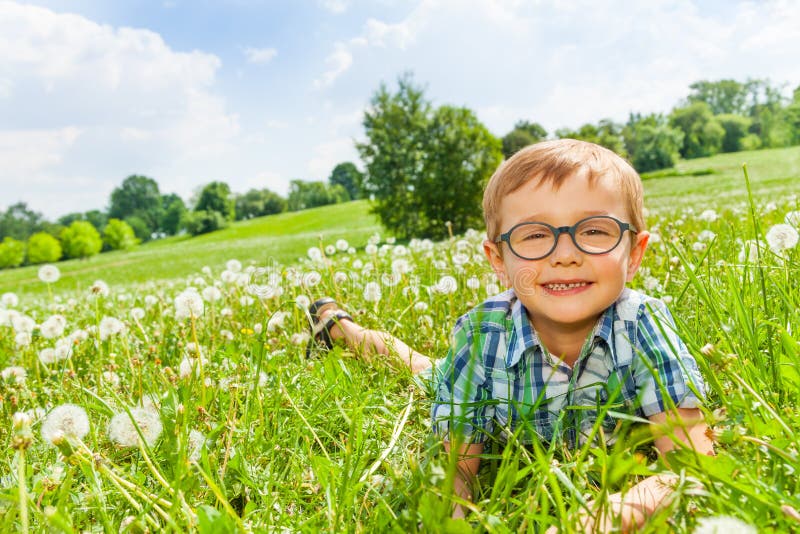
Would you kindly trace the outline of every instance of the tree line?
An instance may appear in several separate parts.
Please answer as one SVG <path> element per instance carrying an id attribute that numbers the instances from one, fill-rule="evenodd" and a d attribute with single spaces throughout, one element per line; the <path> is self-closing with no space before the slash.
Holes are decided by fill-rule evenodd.
<path id="1" fill-rule="evenodd" d="M 469 108 L 449 105 L 435 106 L 425 96 L 423 88 L 408 73 L 399 77 L 395 92 L 381 83 L 363 117 L 366 141 L 356 143 L 365 171 L 361 172 L 353 162 L 339 163 L 326 181 L 292 180 L 286 198 L 268 189 L 252 189 L 242 194 L 233 194 L 226 182 L 216 181 L 204 186 L 187 206 L 177 194 L 162 194 L 155 179 L 138 175 L 129 176 L 112 192 L 108 210 L 68 214 L 51 223 L 20 201 L 0 214 L 0 268 L 91 256 L 103 250 L 127 249 L 143 241 L 183 232 L 196 235 L 224 228 L 232 221 L 297 210 L 368 197 L 384 226 L 399 238 L 422 237 L 440 238 L 482 225 L 480 204 L 484 185 L 498 164 L 525 146 L 549 138 L 576 138 L 600 144 L 627 158 L 640 173 L 673 167 L 679 158 L 698 158 L 725 152 L 800 145 L 800 86 L 787 99 L 780 88 L 763 79 L 698 81 L 689 85 L 689 94 L 668 113 L 630 113 L 626 123 L 605 119 L 575 128 L 557 128 L 551 135 L 541 124 L 524 118 L 501 138 L 494 137 Z"/>
<path id="2" fill-rule="evenodd" d="M 327 182 L 292 180 L 288 195 L 284 197 L 268 189 L 252 189 L 242 194 L 234 194 L 227 183 L 220 181 L 211 182 L 200 189 L 188 206 L 178 194 L 161 194 L 157 180 L 141 175 L 130 175 L 111 193 L 108 209 L 70 213 L 53 222 L 46 219 L 23 202 L 19 202 L 0 212 L 0 269 L 54 262 L 64 259 L 89 257 L 104 251 L 131 249 L 141 242 L 182 233 L 197 235 L 224 228 L 233 221 L 298 210 L 361 198 L 363 175 L 352 162 L 343 162 L 335 167 Z"/>

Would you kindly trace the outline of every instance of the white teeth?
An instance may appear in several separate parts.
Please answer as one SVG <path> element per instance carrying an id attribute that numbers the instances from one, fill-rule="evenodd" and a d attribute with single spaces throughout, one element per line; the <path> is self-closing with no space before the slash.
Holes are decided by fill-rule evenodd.
<path id="1" fill-rule="evenodd" d="M 551 284 L 547 284 L 546 287 L 551 290 L 558 291 L 563 291 L 579 287 L 585 286 L 588 284 L 585 282 L 575 282 L 577 283 L 562 284 L 564 283 Z"/>

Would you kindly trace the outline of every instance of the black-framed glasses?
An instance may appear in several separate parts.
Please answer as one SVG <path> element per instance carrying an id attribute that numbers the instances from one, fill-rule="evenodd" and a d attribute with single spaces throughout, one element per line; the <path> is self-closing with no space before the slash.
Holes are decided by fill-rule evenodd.
<path id="1" fill-rule="evenodd" d="M 607 253 L 618 246 L 625 231 L 638 232 L 633 226 L 610 216 L 593 216 L 581 220 L 571 226 L 556 227 L 542 222 L 525 222 L 517 224 L 497 239 L 496 243 L 506 242 L 513 254 L 522 259 L 529 260 L 537 260 L 549 256 L 555 249 L 561 234 L 568 234 L 577 248 L 584 253 L 595 255 Z"/>

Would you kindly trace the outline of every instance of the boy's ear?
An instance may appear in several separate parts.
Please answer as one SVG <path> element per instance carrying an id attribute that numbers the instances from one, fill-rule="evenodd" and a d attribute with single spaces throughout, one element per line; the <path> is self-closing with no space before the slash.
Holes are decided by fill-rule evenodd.
<path id="1" fill-rule="evenodd" d="M 628 261 L 627 274 L 626 280 L 629 282 L 633 279 L 641 264 L 650 236 L 649 232 L 645 231 L 637 232 L 632 245 Z"/>
<path id="2" fill-rule="evenodd" d="M 500 283 L 507 288 L 511 287 L 510 281 L 505 269 L 505 267 L 499 247 L 503 245 L 500 243 L 495 243 L 487 239 L 483 242 L 483 246 L 486 256 Z"/>

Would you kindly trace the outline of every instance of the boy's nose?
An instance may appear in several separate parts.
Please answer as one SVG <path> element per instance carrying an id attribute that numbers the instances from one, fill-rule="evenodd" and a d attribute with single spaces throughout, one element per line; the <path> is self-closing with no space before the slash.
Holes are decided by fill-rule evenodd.
<path id="1" fill-rule="evenodd" d="M 552 265 L 563 264 L 570 264 L 574 263 L 579 264 L 582 260 L 582 254 L 573 241 L 569 233 L 564 232 L 557 237 L 556 245 L 555 248 L 549 257 L 550 262 Z"/>

